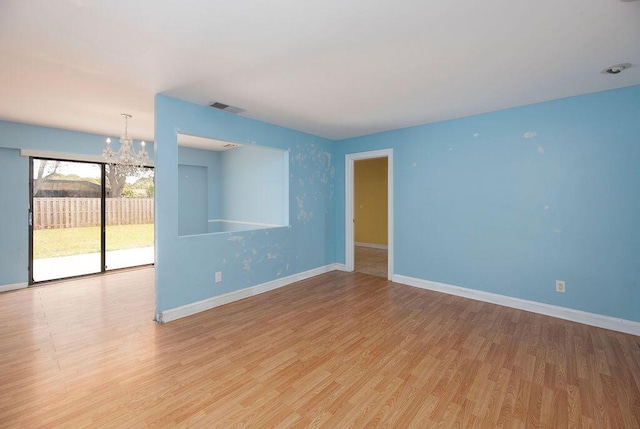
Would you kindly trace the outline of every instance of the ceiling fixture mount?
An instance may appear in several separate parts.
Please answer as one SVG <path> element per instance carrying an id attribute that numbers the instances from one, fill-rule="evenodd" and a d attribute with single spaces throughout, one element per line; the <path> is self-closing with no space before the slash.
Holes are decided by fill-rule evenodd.
<path id="1" fill-rule="evenodd" d="M 123 113 L 121 115 L 125 121 L 125 126 L 124 133 L 120 138 L 120 149 L 115 152 L 111 146 L 111 139 L 107 137 L 103 151 L 103 156 L 107 163 L 136 167 L 144 167 L 148 158 L 148 154 L 145 149 L 145 141 L 140 141 L 140 150 L 136 152 L 134 146 L 133 139 L 128 134 L 128 120 L 133 116 L 129 114 Z"/>
<path id="2" fill-rule="evenodd" d="M 631 64 L 627 63 L 621 63 L 623 64 L 619 64 L 611 66 L 601 71 L 602 74 L 613 74 L 613 75 L 621 73 L 621 72 L 630 67 L 631 67 Z"/>

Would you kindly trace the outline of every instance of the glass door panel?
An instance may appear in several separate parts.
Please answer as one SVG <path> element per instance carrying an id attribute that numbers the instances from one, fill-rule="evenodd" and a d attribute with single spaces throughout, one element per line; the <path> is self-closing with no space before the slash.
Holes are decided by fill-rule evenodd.
<path id="1" fill-rule="evenodd" d="M 32 282 L 38 282 L 101 272 L 102 268 L 101 249 L 102 177 L 102 164 L 34 158 L 32 166 L 32 270 Z"/>
<path id="2" fill-rule="evenodd" d="M 106 209 L 105 213 L 106 221 L 106 269 L 110 270 L 150 264 L 154 264 L 154 169 L 147 167 L 138 167 L 106 164 L 105 168 L 106 188 Z"/>

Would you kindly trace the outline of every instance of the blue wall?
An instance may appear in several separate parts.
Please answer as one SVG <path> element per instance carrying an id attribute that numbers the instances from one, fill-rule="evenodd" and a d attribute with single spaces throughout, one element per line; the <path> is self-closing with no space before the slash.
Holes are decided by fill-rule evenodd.
<path id="1" fill-rule="evenodd" d="M 225 222 L 210 222 L 219 219 L 277 225 L 287 225 L 289 204 L 286 190 L 289 182 L 288 171 L 288 151 L 250 145 L 220 152 L 179 146 L 178 151 L 178 207 L 179 235 L 187 235 L 240 230 L 259 229 L 263 227 Z"/>
<path id="2" fill-rule="evenodd" d="M 192 165 L 178 164 L 178 202 L 179 212 L 178 216 L 179 222 L 178 235 L 185 235 L 208 233 L 208 202 L 209 202 L 207 178 L 208 174 L 208 169 L 204 166 L 198 166 Z"/>
<path id="3" fill-rule="evenodd" d="M 456 285 L 640 322 L 640 263 L 640 86 L 636 86 L 335 142 L 162 96 L 156 97 L 156 116 L 157 276 L 157 311 L 161 311 L 335 262 L 344 262 L 344 154 L 387 148 L 394 148 L 395 274 Z M 289 150 L 290 227 L 178 238 L 178 156 L 175 129 L 195 135 Z M 27 282 L 27 159 L 17 155 L 20 148 L 100 156 L 105 136 L 0 121 L 0 181 L 16 185 L 0 187 L 0 285 Z M 567 292 L 561 295 L 553 290 L 556 278 L 567 281 Z M 223 271 L 223 283 L 213 284 L 214 271 Z"/>
<path id="4" fill-rule="evenodd" d="M 331 160 L 332 141 L 205 107 L 158 95 L 155 102 L 156 126 L 156 311 L 160 312 L 211 297 L 326 265 L 334 261 L 333 167 Z M 272 229 L 178 237 L 178 151 L 175 132 L 281 149 L 290 151 L 290 226 Z M 215 271 L 223 271 L 223 282 L 214 284 Z"/>
<path id="5" fill-rule="evenodd" d="M 21 157 L 19 150 L 0 148 L 0 267 L 0 286 L 27 282 L 28 276 L 28 225 L 27 221 L 28 199 L 28 158 Z"/>
<path id="6" fill-rule="evenodd" d="M 338 262 L 344 262 L 344 154 L 392 147 L 394 154 L 395 274 L 444 283 L 611 316 L 640 322 L 640 85 L 433 124 L 403 129 L 337 142 L 333 151 L 336 168 L 336 253 Z M 566 280 L 566 294 L 555 292 L 555 279 Z"/>
<path id="7" fill-rule="evenodd" d="M 20 157 L 20 149 L 24 149 L 87 156 L 101 156 L 106 136 L 4 121 L 0 121 L 0 185 L 0 252 L 0 286 L 28 282 L 28 225 L 27 221 L 28 197 L 28 157 Z M 153 158 L 153 144 L 147 144 L 147 150 Z M 118 141 L 118 137 L 110 136 L 113 141 Z"/>
<path id="8" fill-rule="evenodd" d="M 208 232 L 208 219 L 219 219 L 222 215 L 221 192 L 221 175 L 220 152 L 184 147 L 178 147 L 179 176 L 179 235 L 195 234 Z M 204 183 L 196 181 L 196 171 L 198 167 L 204 169 Z M 184 176 L 188 170 L 194 171 L 194 175 Z"/>
<path id="9" fill-rule="evenodd" d="M 242 146 L 221 153 L 222 183 L 222 219 L 229 220 L 279 225 L 286 225 L 288 218 L 285 214 L 285 206 L 288 212 L 288 204 L 285 200 L 286 195 L 284 183 L 288 178 L 284 163 L 288 161 L 288 153 L 282 151 L 253 146 Z"/>

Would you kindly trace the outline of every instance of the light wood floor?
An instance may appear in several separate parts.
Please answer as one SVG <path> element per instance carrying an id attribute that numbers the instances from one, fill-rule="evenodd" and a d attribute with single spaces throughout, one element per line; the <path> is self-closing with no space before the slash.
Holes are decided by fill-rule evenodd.
<path id="1" fill-rule="evenodd" d="M 356 273 L 334 272 L 163 325 L 153 324 L 153 272 L 147 269 L 0 294 L 0 428 L 74 427 L 194 427 L 198 428 L 325 427 L 449 428 L 453 427 L 634 428 L 640 427 L 640 338 L 521 311 L 390 283 L 382 278 Z"/>
<path id="2" fill-rule="evenodd" d="M 354 250 L 355 270 L 357 272 L 373 275 L 385 278 L 387 278 L 388 264 L 388 253 L 386 249 L 377 249 L 360 246 L 355 246 Z"/>

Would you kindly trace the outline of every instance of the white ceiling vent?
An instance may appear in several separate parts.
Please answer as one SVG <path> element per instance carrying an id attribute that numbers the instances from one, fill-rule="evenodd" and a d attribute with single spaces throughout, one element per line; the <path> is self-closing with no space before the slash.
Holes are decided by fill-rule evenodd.
<path id="1" fill-rule="evenodd" d="M 231 106 L 220 102 L 212 102 L 209 106 L 217 109 L 232 113 L 237 114 L 244 112 L 246 110 L 240 108 Z"/>

